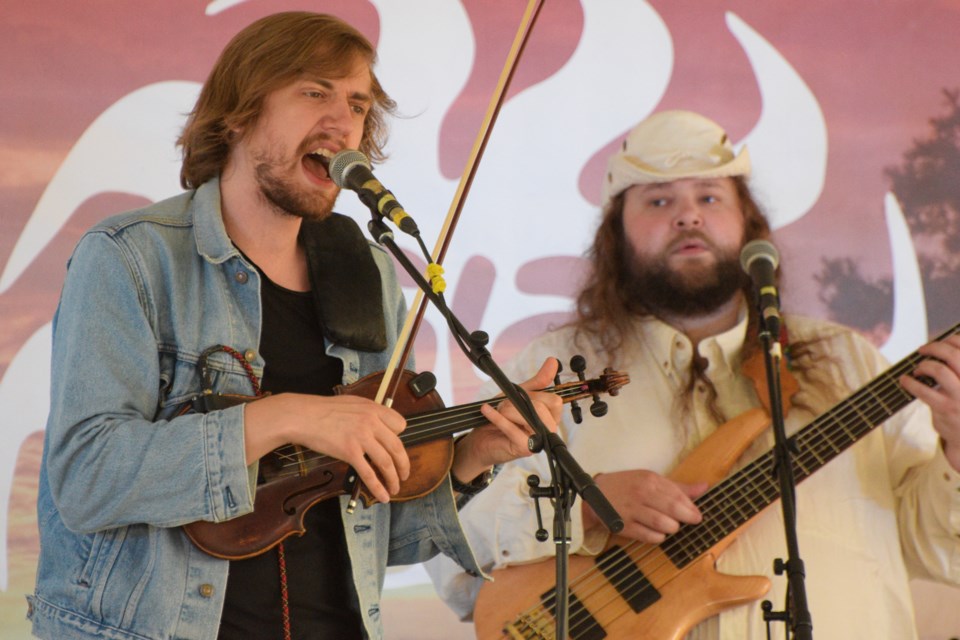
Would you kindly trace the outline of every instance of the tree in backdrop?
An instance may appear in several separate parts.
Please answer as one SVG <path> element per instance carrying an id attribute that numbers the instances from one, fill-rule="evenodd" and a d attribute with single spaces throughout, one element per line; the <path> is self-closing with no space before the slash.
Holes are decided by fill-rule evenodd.
<path id="1" fill-rule="evenodd" d="M 913 147 L 905 153 L 901 166 L 887 168 L 885 173 L 891 182 L 891 188 L 900 202 L 917 250 L 927 304 L 928 329 L 931 334 L 937 334 L 960 320 L 960 220 L 960 90 L 945 90 L 943 92 L 947 108 L 946 115 L 930 119 L 932 134 L 926 139 L 914 141 Z"/>
<path id="2" fill-rule="evenodd" d="M 915 139 L 911 148 L 904 153 L 900 166 L 887 167 L 884 172 L 901 207 L 909 227 L 918 258 L 927 305 L 928 333 L 937 334 L 960 320 L 960 190 L 960 90 L 943 89 L 946 114 L 929 119 L 931 134 L 923 139 Z M 857 264 L 848 257 L 823 260 L 823 269 L 815 277 L 821 287 L 820 298 L 827 306 L 834 319 L 870 334 L 889 330 L 893 301 L 892 279 L 867 280 L 861 275 Z"/>

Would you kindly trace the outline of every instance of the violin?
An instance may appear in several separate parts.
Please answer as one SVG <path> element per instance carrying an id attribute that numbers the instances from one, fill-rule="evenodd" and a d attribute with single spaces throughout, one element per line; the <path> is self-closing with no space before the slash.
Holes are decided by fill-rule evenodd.
<path id="1" fill-rule="evenodd" d="M 222 522 L 197 521 L 183 526 L 185 533 L 198 548 L 213 556 L 229 560 L 237 560 L 257 556 L 271 549 L 288 537 L 305 533 L 304 516 L 311 507 L 324 500 L 344 494 L 357 494 L 365 507 L 375 503 L 377 499 L 363 486 L 353 468 L 341 460 L 314 452 L 298 445 L 287 445 L 276 450 L 260 463 L 264 482 L 257 487 L 253 512 Z M 503 396 L 446 408 L 431 385 L 424 391 L 418 383 L 422 378 L 408 369 L 400 374 L 400 388 L 407 391 L 396 396 L 392 407 L 407 418 L 407 428 L 398 436 L 408 452 L 411 472 L 392 501 L 413 500 L 438 488 L 452 467 L 455 435 L 489 423 L 479 409 L 484 404 L 497 404 L 505 400 Z M 590 397 L 597 399 L 602 392 L 614 397 L 629 380 L 628 374 L 606 369 L 598 378 L 558 384 L 543 390 L 558 395 L 567 403 Z M 334 393 L 369 396 L 382 383 L 383 371 L 365 377 L 350 385 L 337 385 Z M 256 398 L 235 396 L 235 401 L 252 400 Z"/>

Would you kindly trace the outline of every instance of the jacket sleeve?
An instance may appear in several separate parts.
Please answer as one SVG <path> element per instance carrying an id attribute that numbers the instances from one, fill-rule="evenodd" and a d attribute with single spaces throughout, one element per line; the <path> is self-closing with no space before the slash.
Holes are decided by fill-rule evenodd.
<path id="1" fill-rule="evenodd" d="M 142 285 L 144 277 L 131 253 L 107 232 L 93 232 L 84 237 L 71 259 L 54 324 L 50 413 L 47 426 L 45 460 L 52 495 L 66 526 L 82 534 L 140 522 L 165 527 L 202 519 L 221 520 L 252 510 L 252 494 L 243 454 L 243 406 L 215 412 L 158 419 L 162 390 L 169 381 L 162 374 L 158 358 L 173 347 L 160 343 L 150 324 L 150 299 Z"/>

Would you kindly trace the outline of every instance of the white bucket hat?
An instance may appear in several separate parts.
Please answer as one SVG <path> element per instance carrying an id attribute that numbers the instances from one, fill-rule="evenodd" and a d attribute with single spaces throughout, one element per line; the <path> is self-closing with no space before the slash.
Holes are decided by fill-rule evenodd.
<path id="1" fill-rule="evenodd" d="M 724 130 L 712 120 L 691 111 L 673 110 L 656 113 L 636 125 L 627 136 L 620 151 L 608 160 L 608 169 L 601 188 L 601 205 L 605 208 L 611 199 L 629 187 L 638 184 L 658 183 L 693 177 L 708 178 L 750 176 L 750 159 L 745 145 L 737 155 Z"/>

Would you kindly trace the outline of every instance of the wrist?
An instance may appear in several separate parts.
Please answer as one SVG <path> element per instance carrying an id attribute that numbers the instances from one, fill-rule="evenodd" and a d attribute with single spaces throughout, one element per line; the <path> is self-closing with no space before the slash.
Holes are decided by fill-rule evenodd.
<path id="1" fill-rule="evenodd" d="M 451 471 L 451 484 L 454 491 L 465 496 L 473 496 L 489 486 L 493 479 L 493 472 L 492 468 L 488 468 L 468 482 L 461 482 Z"/>
<path id="2" fill-rule="evenodd" d="M 450 473 L 455 490 L 462 493 L 467 493 L 471 488 L 478 491 L 487 485 L 492 479 L 492 466 L 484 463 L 476 456 L 474 448 L 469 440 L 469 434 L 458 437 L 455 441 L 454 458 Z M 465 491 L 460 491 L 457 487 L 464 487 Z"/>
<path id="3" fill-rule="evenodd" d="M 940 445 L 945 457 L 947 461 L 954 470 L 960 472 L 960 447 L 950 445 L 942 436 L 940 439 Z"/>

